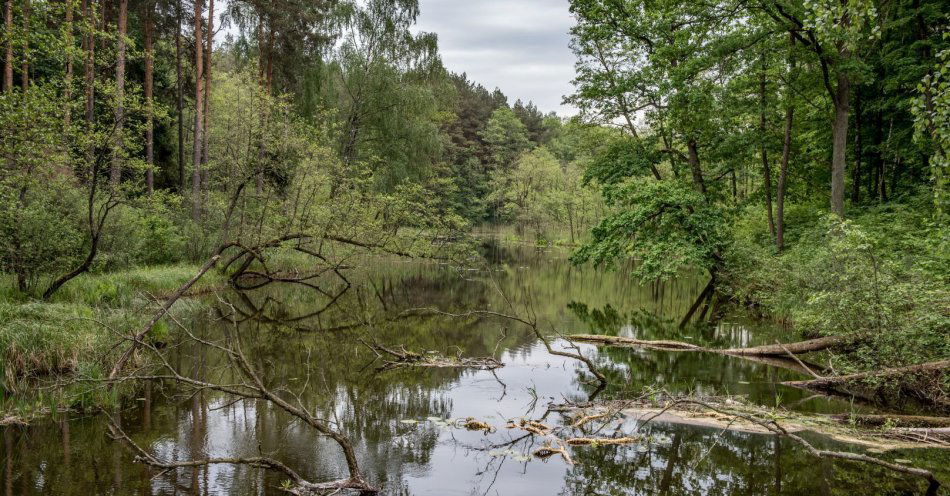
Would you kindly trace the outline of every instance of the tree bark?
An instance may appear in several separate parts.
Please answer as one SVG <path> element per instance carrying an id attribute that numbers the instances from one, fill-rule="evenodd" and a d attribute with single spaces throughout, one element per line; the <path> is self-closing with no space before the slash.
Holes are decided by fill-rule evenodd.
<path id="1" fill-rule="evenodd" d="M 845 174 L 849 115 L 850 79 L 839 67 L 837 78 L 837 85 L 834 104 L 835 117 L 833 128 L 832 172 L 831 177 L 831 211 L 843 219 L 845 214 L 844 201 L 844 180 Z M 841 50 L 842 53 L 847 54 L 847 50 Z"/>
<path id="2" fill-rule="evenodd" d="M 4 91 L 8 93 L 12 92 L 13 88 L 13 0 L 6 0 L 5 7 L 5 30 L 7 43 L 5 49 L 4 84 Z"/>
<path id="3" fill-rule="evenodd" d="M 178 0 L 176 4 L 176 32 L 175 41 L 176 63 L 176 100 L 177 122 L 178 156 L 178 191 L 183 194 L 186 186 L 185 181 L 184 131 L 183 126 L 183 79 L 182 74 L 183 70 L 182 63 L 182 5 L 181 0 Z"/>
<path id="4" fill-rule="evenodd" d="M 119 8 L 117 24 L 118 29 L 117 54 L 115 81 L 116 85 L 115 130 L 115 145 L 110 173 L 110 181 L 113 186 L 118 185 L 121 179 L 122 167 L 122 157 L 124 145 L 124 131 L 125 109 L 124 101 L 125 95 L 125 79 L 127 23 L 128 0 L 119 0 Z"/>
<path id="5" fill-rule="evenodd" d="M 764 51 L 761 56 L 762 69 L 759 82 L 760 112 L 760 152 L 763 170 L 763 179 L 764 199 L 767 216 L 769 232 L 772 239 L 776 239 L 776 229 L 773 214 L 771 191 L 771 172 L 768 158 L 766 142 L 767 128 L 766 105 L 766 59 Z"/>
<path id="6" fill-rule="evenodd" d="M 154 32 L 153 13 L 154 5 L 148 0 L 145 5 L 144 49 L 145 53 L 145 70 L 144 93 L 146 108 L 146 141 L 145 145 L 147 166 L 146 171 L 146 187 L 149 195 L 154 194 L 154 120 L 153 97 L 153 77 L 154 67 L 153 36 Z"/>
<path id="7" fill-rule="evenodd" d="M 201 165 L 203 134 L 203 71 L 204 67 L 203 58 L 203 41 L 202 28 L 203 0 L 196 0 L 194 4 L 195 60 L 196 75 L 195 88 L 195 113 L 194 128 L 192 186 L 192 199 L 193 203 L 192 216 L 193 220 L 198 221 L 200 217 L 201 205 L 200 185 L 201 181 Z"/>

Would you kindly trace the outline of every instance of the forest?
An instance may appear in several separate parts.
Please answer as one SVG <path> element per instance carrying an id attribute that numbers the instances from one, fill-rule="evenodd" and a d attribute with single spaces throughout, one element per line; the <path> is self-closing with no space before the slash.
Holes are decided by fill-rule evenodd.
<path id="1" fill-rule="evenodd" d="M 574 54 L 572 89 L 558 110 L 544 109 L 444 62 L 440 34 L 419 28 L 431 0 L 3 0 L 0 165 L 0 485 L 7 494 L 446 494 L 448 486 L 462 494 L 947 494 L 950 418 L 950 3 L 940 0 L 574 0 L 546 3 L 510 1 L 571 17 L 563 48 Z M 519 19 L 517 32 L 528 37 L 541 21 Z"/>

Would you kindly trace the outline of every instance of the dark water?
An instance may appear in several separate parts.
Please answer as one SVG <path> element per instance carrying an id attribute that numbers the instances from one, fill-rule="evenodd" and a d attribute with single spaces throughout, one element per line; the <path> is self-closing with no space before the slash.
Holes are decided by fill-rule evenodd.
<path id="1" fill-rule="evenodd" d="M 485 316 L 453 317 L 403 314 L 408 308 L 433 307 L 455 313 L 485 309 L 536 316 L 561 350 L 556 333 L 609 333 L 652 339 L 675 339 L 720 346 L 744 346 L 774 342 L 784 331 L 739 315 L 727 317 L 720 324 L 678 331 L 675 322 L 684 314 L 705 281 L 685 276 L 671 283 L 639 286 L 622 271 L 604 273 L 570 266 L 563 252 L 494 248 L 489 270 L 464 270 L 429 262 L 375 261 L 371 270 L 352 270 L 347 276 L 352 288 L 322 313 L 328 297 L 302 287 L 270 286 L 254 291 L 221 295 L 225 303 L 208 300 L 212 307 L 232 307 L 249 318 L 238 327 L 244 350 L 269 385 L 299 393 L 302 403 L 338 425 L 353 441 L 365 476 L 389 495 L 852 494 L 917 494 L 922 485 L 867 466 L 821 461 L 772 436 L 672 424 L 624 422 L 607 430 L 642 435 L 643 442 L 629 445 L 572 448 L 573 465 L 556 456 L 544 461 L 528 457 L 543 441 L 503 427 L 507 419 L 542 418 L 552 426 L 571 422 L 548 410 L 549 403 L 586 400 L 594 392 L 601 398 L 634 398 L 648 385 L 672 391 L 743 395 L 760 404 L 816 412 L 846 412 L 854 406 L 778 385 L 779 381 L 801 377 L 794 371 L 717 355 L 580 347 L 611 381 L 600 393 L 586 368 L 573 359 L 550 355 L 528 327 L 509 321 Z M 2 430 L 0 489 L 5 495 L 172 494 L 279 494 L 283 477 L 252 467 L 220 465 L 160 473 L 133 462 L 131 450 L 111 439 L 101 416 L 77 416 Z M 345 477 L 345 466 L 337 446 L 265 402 L 240 401 L 210 393 L 183 396 L 156 383 L 120 414 L 123 428 L 144 448 L 165 460 L 266 455 L 278 458 L 313 482 Z M 506 364 L 495 372 L 454 369 L 400 369 L 376 373 L 373 354 L 358 338 L 416 351 L 435 350 L 451 356 L 495 356 Z M 173 341 L 167 349 L 184 375 L 225 382 L 228 377 L 222 358 L 204 349 Z M 907 458 L 948 476 L 945 452 L 918 451 L 884 453 L 888 459 Z M 194 329 L 207 339 L 218 339 L 224 323 L 212 311 L 195 319 Z M 444 420 L 474 417 L 500 427 L 489 435 L 448 426 Z M 852 449 L 815 437 L 815 444 Z"/>

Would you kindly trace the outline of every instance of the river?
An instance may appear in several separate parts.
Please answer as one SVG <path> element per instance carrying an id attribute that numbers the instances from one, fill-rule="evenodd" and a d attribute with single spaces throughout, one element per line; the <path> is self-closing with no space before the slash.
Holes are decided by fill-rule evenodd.
<path id="1" fill-rule="evenodd" d="M 736 358 L 710 354 L 579 347 L 610 380 L 601 392 L 586 366 L 574 359 L 551 355 L 527 325 L 487 315 L 445 316 L 406 311 L 426 307 L 458 314 L 481 310 L 536 316 L 556 349 L 566 349 L 557 333 L 603 333 L 650 339 L 675 339 L 729 348 L 794 340 L 787 330 L 733 310 L 718 323 L 679 330 L 676 325 L 706 281 L 686 275 L 666 283 L 638 285 L 623 268 L 607 272 L 571 266 L 566 250 L 493 245 L 485 246 L 488 263 L 484 268 L 462 269 L 446 263 L 378 258 L 346 273 L 351 288 L 328 309 L 317 314 L 328 298 L 305 286 L 273 284 L 243 293 L 232 291 L 208 298 L 208 308 L 231 308 L 248 318 L 235 328 L 246 354 L 270 387 L 298 393 L 302 404 L 338 425 L 351 440 L 366 478 L 388 495 L 530 495 L 710 494 L 714 495 L 905 494 L 922 488 L 915 482 L 866 466 L 817 460 L 788 441 L 767 435 L 680 424 L 622 422 L 607 429 L 637 435 L 642 441 L 628 445 L 572 447 L 573 465 L 557 456 L 544 460 L 529 456 L 543 441 L 504 424 L 514 418 L 541 419 L 554 426 L 571 421 L 547 409 L 550 403 L 636 397 L 648 386 L 675 392 L 740 395 L 757 404 L 818 413 L 845 412 L 860 407 L 777 384 L 784 380 L 804 378 L 796 372 Z M 277 495 L 284 477 L 255 467 L 224 465 L 159 472 L 135 462 L 131 449 L 111 439 L 103 415 L 75 415 L 4 428 L 0 456 L 0 491 L 7 495 L 139 494 L 144 495 Z M 312 482 L 344 477 L 346 468 L 338 446 L 264 401 L 240 401 L 210 392 L 182 396 L 169 384 L 145 388 L 120 416 L 122 428 L 139 444 L 163 460 L 266 455 L 279 459 Z M 404 368 L 379 372 L 380 360 L 359 338 L 393 348 L 466 357 L 495 356 L 506 365 L 492 372 L 454 368 Z M 191 377 L 226 382 L 230 377 L 222 357 L 189 343 L 171 342 L 166 349 L 173 362 Z M 197 335 L 214 342 L 230 324 L 209 309 L 188 323 Z M 907 458 L 947 476 L 943 452 L 917 451 L 883 453 L 886 459 Z M 494 432 L 469 431 L 452 425 L 452 420 L 469 417 L 497 426 Z M 859 449 L 811 436 L 815 444 L 843 449 Z"/>

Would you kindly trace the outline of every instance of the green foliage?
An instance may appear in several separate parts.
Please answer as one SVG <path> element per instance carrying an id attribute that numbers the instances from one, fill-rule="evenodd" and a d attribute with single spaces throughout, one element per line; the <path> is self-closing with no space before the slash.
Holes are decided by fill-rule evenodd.
<path id="1" fill-rule="evenodd" d="M 772 314 L 790 321 L 805 336 L 850 334 L 864 338 L 851 353 L 835 356 L 840 367 L 849 370 L 865 370 L 938 360 L 950 355 L 950 302 L 947 241 L 950 234 L 945 226 L 934 224 L 922 209 L 873 209 L 852 220 L 842 221 L 833 216 L 823 217 L 804 228 L 794 247 L 778 257 L 762 244 L 748 239 L 739 239 L 727 252 L 727 269 L 724 278 L 735 297 L 759 302 Z"/>
<path id="2" fill-rule="evenodd" d="M 931 149 L 930 163 L 933 186 L 934 203 L 938 217 L 942 217 L 950 208 L 950 152 L 950 48 L 942 50 L 938 55 L 937 65 L 924 78 L 917 88 L 920 94 L 914 101 L 912 108 L 915 118 L 915 139 Z M 950 33 L 944 33 L 944 40 L 950 40 Z"/>
<path id="3" fill-rule="evenodd" d="M 591 262 L 598 265 L 611 265 L 629 258 L 638 261 L 633 273 L 643 281 L 672 277 L 684 269 L 711 269 L 718 264 L 718 254 L 727 241 L 729 236 L 722 210 L 708 203 L 703 196 L 681 182 L 635 178 L 604 188 L 604 196 L 611 210 L 600 224 L 592 230 L 592 240 L 579 249 L 572 258 L 576 263 Z"/>

